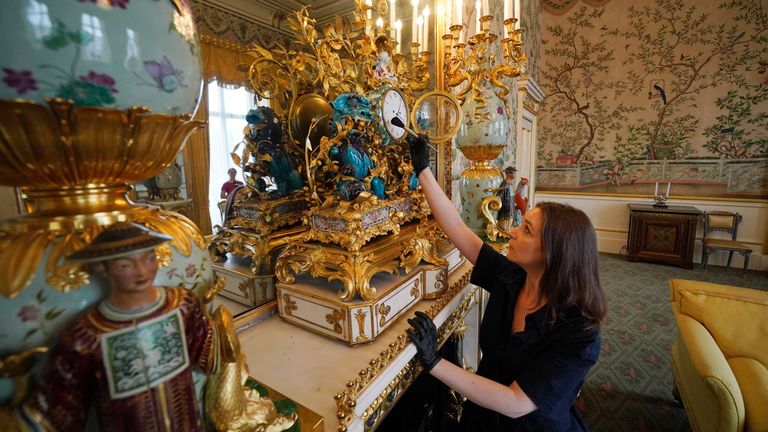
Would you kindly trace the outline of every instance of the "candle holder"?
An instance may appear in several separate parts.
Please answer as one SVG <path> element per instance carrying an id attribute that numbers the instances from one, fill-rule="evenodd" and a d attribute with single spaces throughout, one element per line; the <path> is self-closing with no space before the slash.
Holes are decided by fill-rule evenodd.
<path id="1" fill-rule="evenodd" d="M 445 48 L 445 64 L 443 72 L 445 76 L 445 81 L 448 88 L 462 87 L 456 96 L 463 104 L 469 91 L 473 91 L 473 98 L 478 97 L 484 82 L 490 81 L 491 85 L 496 88 L 495 92 L 508 109 L 506 97 L 509 92 L 509 86 L 502 81 L 504 77 L 513 78 L 524 73 L 528 59 L 522 49 L 523 41 L 523 29 L 515 29 L 517 18 L 509 18 L 503 21 L 506 36 L 499 41 L 499 36 L 490 31 L 494 17 L 490 15 L 480 17 L 480 31 L 468 39 L 467 43 L 461 42 L 461 32 L 465 29 L 463 25 L 457 24 L 450 26 L 450 32 L 442 37 Z M 500 63 L 492 53 L 492 44 L 498 41 L 501 45 L 503 58 Z"/>
<path id="2" fill-rule="evenodd" d="M 476 191 L 494 190 L 503 180 L 501 171 L 491 163 L 503 152 L 508 140 L 510 111 L 507 98 L 509 86 L 504 79 L 516 77 L 524 73 L 527 59 L 522 49 L 522 30 L 514 29 L 517 20 L 513 18 L 504 21 L 505 33 L 500 36 L 491 31 L 494 17 L 488 14 L 479 18 L 479 32 L 468 38 L 465 44 L 460 36 L 464 26 L 456 24 L 450 27 L 450 33 L 441 37 L 446 48 L 444 72 L 446 88 L 456 89 L 456 95 L 462 106 L 463 122 L 455 138 L 456 147 L 472 162 L 460 175 L 460 192 L 462 199 L 462 218 L 470 229 L 483 238 L 487 233 L 486 219 L 482 218 L 485 195 Z M 497 58 L 494 52 L 502 52 L 502 59 Z M 498 42 L 502 50 L 493 49 Z"/>
<path id="3" fill-rule="evenodd" d="M 667 208 L 668 206 L 667 202 L 669 197 L 665 194 L 661 193 L 660 194 L 656 194 L 654 197 L 654 202 L 653 207 L 658 208 Z"/>

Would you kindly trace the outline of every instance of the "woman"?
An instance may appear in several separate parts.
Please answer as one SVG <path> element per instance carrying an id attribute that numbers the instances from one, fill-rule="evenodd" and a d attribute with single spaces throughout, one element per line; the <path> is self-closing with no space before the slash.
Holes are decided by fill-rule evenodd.
<path id="1" fill-rule="evenodd" d="M 598 278 L 596 236 L 589 220 L 582 211 L 558 203 L 542 203 L 526 214 L 522 224 L 512 230 L 506 257 L 494 251 L 464 224 L 452 203 L 443 193 L 428 167 L 427 138 L 409 139 L 412 162 L 432 212 L 440 227 L 467 259 L 475 265 L 470 282 L 491 292 L 480 329 L 480 345 L 483 355 L 476 375 L 438 357 L 435 324 L 421 311 L 410 321 L 409 336 L 417 348 L 419 361 L 429 373 L 467 398 L 461 422 L 465 431 L 572 431 L 586 430 L 573 404 L 586 375 L 597 360 L 600 349 L 600 325 L 606 314 L 606 301 Z"/>

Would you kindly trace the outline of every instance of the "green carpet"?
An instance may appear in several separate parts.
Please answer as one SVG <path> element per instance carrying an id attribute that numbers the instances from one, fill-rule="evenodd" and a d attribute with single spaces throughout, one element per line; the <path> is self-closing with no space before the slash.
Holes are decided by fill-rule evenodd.
<path id="1" fill-rule="evenodd" d="M 665 431 L 678 432 L 691 430 L 684 409 L 675 402 L 671 392 L 673 384 L 670 347 L 676 336 L 676 327 L 669 303 L 669 279 L 689 279 L 768 290 L 768 273 L 751 271 L 743 278 L 741 269 L 710 266 L 706 272 L 698 266 L 692 270 L 657 264 L 628 262 L 621 255 L 600 254 L 600 277 L 609 302 L 607 319 L 603 328 L 602 352 L 598 362 L 588 375 L 577 403 L 586 424 L 591 432 L 610 431 Z"/>

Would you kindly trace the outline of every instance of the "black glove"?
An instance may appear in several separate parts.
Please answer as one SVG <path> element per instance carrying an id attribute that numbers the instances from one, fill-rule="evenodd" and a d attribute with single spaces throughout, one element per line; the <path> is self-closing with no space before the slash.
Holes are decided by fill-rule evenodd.
<path id="1" fill-rule="evenodd" d="M 437 331 L 434 322 L 423 312 L 417 311 L 414 318 L 407 320 L 411 327 L 407 332 L 408 336 L 416 347 L 418 352 L 418 358 L 425 370 L 428 372 L 438 363 L 441 358 L 438 354 L 437 349 Z"/>
<path id="2" fill-rule="evenodd" d="M 407 138 L 409 145 L 411 159 L 414 169 L 414 173 L 418 176 L 420 172 L 429 167 L 429 147 L 428 145 L 429 141 L 427 135 L 421 133 L 417 138 L 409 134 Z"/>

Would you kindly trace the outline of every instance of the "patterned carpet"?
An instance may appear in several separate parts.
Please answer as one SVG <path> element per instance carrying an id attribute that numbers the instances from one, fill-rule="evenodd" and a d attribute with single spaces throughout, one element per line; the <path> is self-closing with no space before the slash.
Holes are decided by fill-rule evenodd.
<path id="1" fill-rule="evenodd" d="M 594 432 L 607 431 L 669 431 L 674 432 L 691 431 L 684 409 L 674 401 L 671 391 L 673 383 L 670 348 L 676 336 L 676 327 L 669 303 L 668 279 L 678 278 L 705 281 L 768 290 L 768 273 L 749 271 L 743 278 L 740 269 L 710 266 L 706 273 L 699 267 L 689 270 L 663 265 L 627 262 L 624 257 L 618 255 L 600 254 L 601 280 L 609 300 L 608 316 L 603 329 L 602 353 L 597 365 L 590 371 L 577 404 L 590 431 Z"/>

